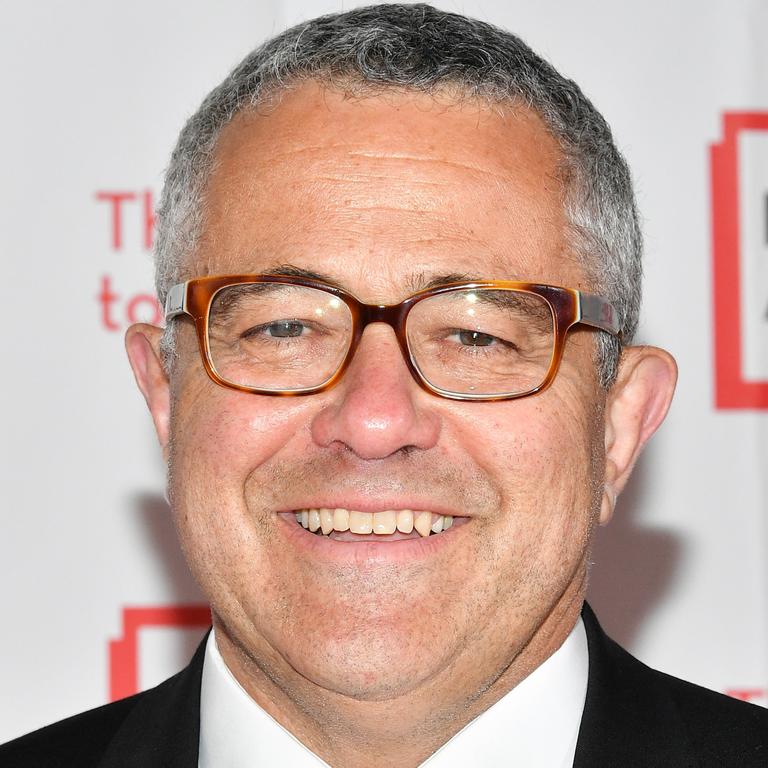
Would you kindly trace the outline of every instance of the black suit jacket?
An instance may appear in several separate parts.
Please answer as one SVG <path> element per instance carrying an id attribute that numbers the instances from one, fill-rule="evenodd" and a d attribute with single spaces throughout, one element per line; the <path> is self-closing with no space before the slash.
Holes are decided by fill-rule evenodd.
<path id="1" fill-rule="evenodd" d="M 587 695 L 573 768 L 768 768 L 768 710 L 720 695 L 653 670 L 633 658 L 605 635 L 588 605 L 583 612 L 589 647 L 589 674 Z M 43 728 L 0 747 L 0 768 L 197 768 L 201 677 L 204 655 L 203 642 L 186 669 L 153 689 Z"/>

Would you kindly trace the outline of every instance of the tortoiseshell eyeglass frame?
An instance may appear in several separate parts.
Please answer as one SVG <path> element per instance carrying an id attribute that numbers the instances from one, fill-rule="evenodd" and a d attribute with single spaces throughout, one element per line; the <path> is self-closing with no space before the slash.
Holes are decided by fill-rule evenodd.
<path id="1" fill-rule="evenodd" d="M 618 314 L 612 304 L 603 298 L 574 289 L 528 282 L 489 280 L 449 283 L 417 292 L 398 304 L 390 305 L 365 304 L 343 289 L 314 279 L 282 275 L 241 275 L 201 276 L 173 286 L 167 296 L 165 306 L 165 322 L 186 314 L 194 321 L 199 348 L 206 373 L 216 383 L 227 388 L 257 394 L 277 396 L 310 395 L 328 390 L 338 382 L 351 362 L 367 325 L 378 322 L 388 324 L 394 331 L 406 364 L 416 382 L 425 390 L 440 397 L 457 400 L 492 401 L 515 399 L 535 394 L 547 388 L 555 378 L 562 358 L 566 335 L 574 325 L 585 325 L 621 337 Z M 433 296 L 472 289 L 512 290 L 536 295 L 545 300 L 552 313 L 555 331 L 552 356 L 547 373 L 539 385 L 524 392 L 487 394 L 457 393 L 435 387 L 425 378 L 412 358 L 406 335 L 406 323 L 409 312 L 418 303 Z M 234 383 L 219 377 L 211 358 L 208 337 L 208 316 L 213 299 L 220 290 L 233 285 L 273 283 L 307 287 L 336 296 L 349 308 L 352 320 L 352 337 L 348 351 L 335 373 L 317 387 L 288 390 L 263 389 Z"/>

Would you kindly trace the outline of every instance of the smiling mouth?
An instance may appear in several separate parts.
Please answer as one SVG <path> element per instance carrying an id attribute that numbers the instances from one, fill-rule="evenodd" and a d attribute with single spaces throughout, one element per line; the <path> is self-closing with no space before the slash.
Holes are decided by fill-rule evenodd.
<path id="1" fill-rule="evenodd" d="M 340 508 L 309 508 L 294 511 L 296 522 L 311 533 L 341 541 L 375 540 L 380 537 L 390 540 L 399 540 L 413 538 L 423 538 L 440 534 L 453 526 L 455 517 L 448 515 L 441 515 L 427 511 L 416 511 L 408 509 L 373 512 L 365 512 Z"/>

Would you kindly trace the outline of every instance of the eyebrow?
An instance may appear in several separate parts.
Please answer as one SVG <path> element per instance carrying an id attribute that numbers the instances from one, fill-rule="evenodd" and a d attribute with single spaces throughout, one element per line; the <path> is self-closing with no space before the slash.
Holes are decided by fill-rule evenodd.
<path id="1" fill-rule="evenodd" d="M 406 276 L 405 283 L 407 290 L 414 293 L 451 283 L 470 282 L 479 282 L 489 278 L 475 276 L 465 273 L 454 272 L 430 276 L 422 271 Z M 349 291 L 347 287 L 341 284 L 338 280 L 327 274 L 303 268 L 287 263 L 274 266 L 258 273 L 263 276 L 286 276 L 318 280 L 337 288 Z"/>

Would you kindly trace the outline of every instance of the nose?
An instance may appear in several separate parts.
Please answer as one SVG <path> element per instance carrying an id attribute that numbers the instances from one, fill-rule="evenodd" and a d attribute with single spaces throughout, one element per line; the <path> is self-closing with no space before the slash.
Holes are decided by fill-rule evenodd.
<path id="1" fill-rule="evenodd" d="M 430 401 L 434 398 L 421 390 L 408 369 L 392 329 L 381 323 L 373 323 L 366 328 L 351 364 L 338 384 L 329 393 L 327 402 L 312 421 L 312 436 L 315 443 L 323 448 L 341 444 L 363 459 L 375 459 L 384 458 L 404 449 L 429 449 L 437 444 L 440 431 L 440 417 Z"/>

